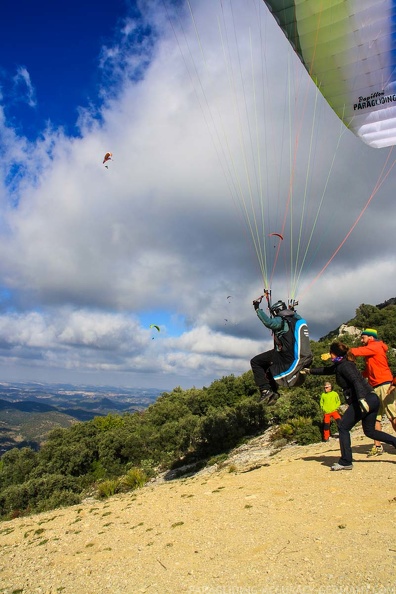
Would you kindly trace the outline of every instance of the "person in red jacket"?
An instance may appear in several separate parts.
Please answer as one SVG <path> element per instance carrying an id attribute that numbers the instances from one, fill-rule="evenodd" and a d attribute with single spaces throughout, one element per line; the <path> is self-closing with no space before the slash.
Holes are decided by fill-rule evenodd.
<path id="1" fill-rule="evenodd" d="M 388 417 L 395 432 L 396 430 L 396 411 L 395 392 L 388 393 L 393 380 L 393 375 L 389 367 L 387 356 L 388 347 L 385 343 L 378 339 L 377 330 L 369 328 L 362 331 L 361 336 L 362 347 L 350 348 L 350 352 L 356 357 L 365 357 L 365 367 L 363 375 L 380 399 L 380 406 L 376 420 L 376 430 L 381 430 L 381 419 L 385 413 Z M 368 453 L 368 457 L 373 456 L 380 456 L 383 452 L 383 448 L 379 441 L 375 441 L 373 446 Z"/>
<path id="2" fill-rule="evenodd" d="M 380 404 L 379 398 L 372 388 L 358 370 L 354 361 L 355 357 L 351 353 L 347 345 L 339 342 L 334 342 L 330 345 L 329 352 L 332 364 L 316 368 L 304 368 L 303 373 L 314 375 L 334 375 L 337 383 L 343 391 L 344 398 L 348 406 L 338 426 L 341 455 L 340 460 L 332 465 L 331 470 L 336 471 L 353 469 L 353 464 L 350 433 L 353 427 L 360 421 L 365 435 L 371 439 L 380 441 L 392 445 L 396 448 L 396 437 L 375 429 L 377 415 Z"/>

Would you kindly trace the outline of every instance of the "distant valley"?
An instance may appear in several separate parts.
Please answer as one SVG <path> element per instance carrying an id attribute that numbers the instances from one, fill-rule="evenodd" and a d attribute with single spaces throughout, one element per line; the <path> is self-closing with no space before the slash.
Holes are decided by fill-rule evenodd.
<path id="1" fill-rule="evenodd" d="M 100 386 L 61 384 L 45 384 L 33 383 L 0 383 L 0 456 L 6 451 L 14 447 L 22 447 L 27 446 L 38 449 L 50 431 L 57 427 L 67 428 L 74 423 L 89 420 L 96 416 L 104 416 L 111 413 L 116 414 L 127 412 L 131 413 L 143 410 L 153 403 L 164 390 L 140 388 L 123 388 L 108 386 Z"/>

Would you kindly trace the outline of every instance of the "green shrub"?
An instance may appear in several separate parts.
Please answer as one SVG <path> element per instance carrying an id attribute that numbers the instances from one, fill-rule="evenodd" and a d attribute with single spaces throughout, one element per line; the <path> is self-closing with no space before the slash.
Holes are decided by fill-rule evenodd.
<path id="1" fill-rule="evenodd" d="M 281 424 L 275 432 L 271 436 L 271 442 L 278 442 L 285 439 L 288 442 L 294 441 L 299 445 L 306 445 L 312 443 L 316 443 L 321 440 L 321 435 L 319 427 L 313 424 L 311 418 L 301 417 L 296 417 L 298 418 L 291 419 L 286 423 Z"/>
<path id="2" fill-rule="evenodd" d="M 27 511 L 37 511 L 40 507 L 41 503 L 50 500 L 54 493 L 64 492 L 74 493 L 73 504 L 79 500 L 79 495 L 82 490 L 82 486 L 78 480 L 72 477 L 65 477 L 61 475 L 47 475 L 47 476 L 29 480 L 24 483 L 17 485 L 12 485 L 4 489 L 0 493 L 0 516 L 6 516 L 18 510 L 20 514 Z M 47 502 L 45 509 L 50 509 Z"/>
<path id="3" fill-rule="evenodd" d="M 272 423 L 279 424 L 286 423 L 288 419 L 292 416 L 290 411 L 291 407 L 291 402 L 292 394 L 289 392 L 285 392 L 279 399 L 275 404 L 275 405 L 271 407 L 272 415 Z"/>
<path id="4" fill-rule="evenodd" d="M 322 415 L 319 404 L 311 394 L 309 391 L 299 389 L 290 399 L 290 409 L 289 413 L 291 418 L 302 417 L 314 419 L 321 419 Z"/>
<path id="5" fill-rule="evenodd" d="M 31 449 L 25 447 L 20 449 L 14 448 L 4 453 L 1 460 L 0 473 L 0 489 L 14 484 L 24 483 L 29 478 L 37 463 L 38 454 Z"/>
<path id="6" fill-rule="evenodd" d="M 215 456 L 211 457 L 208 461 L 207 465 L 209 466 L 213 466 L 216 464 L 220 464 L 226 460 L 228 459 L 228 455 L 225 453 Z"/>
<path id="7" fill-rule="evenodd" d="M 6 517 L 12 515 L 16 517 L 29 507 L 30 498 L 29 495 L 29 490 L 26 484 L 21 485 L 12 485 L 7 487 L 1 491 L 0 500 L 0 517 Z M 19 514 L 15 515 L 16 510 Z"/>
<path id="8" fill-rule="evenodd" d="M 127 491 L 134 490 L 140 488 L 144 486 L 148 479 L 146 473 L 140 468 L 132 468 L 127 474 L 123 475 L 120 479 L 120 489 Z"/>
<path id="9" fill-rule="evenodd" d="M 68 506 L 75 505 L 81 502 L 81 495 L 73 492 L 69 490 L 55 490 L 49 498 L 38 501 L 36 506 L 35 511 L 40 512 Z"/>
<path id="10" fill-rule="evenodd" d="M 91 466 L 90 473 L 95 481 L 103 480 L 106 476 L 107 472 L 100 460 L 96 460 L 92 462 Z"/>
<path id="11" fill-rule="evenodd" d="M 100 498 L 107 498 L 112 496 L 119 492 L 121 488 L 121 484 L 119 479 L 112 479 L 101 482 L 97 486 L 97 496 Z"/>
<path id="12" fill-rule="evenodd" d="M 289 423 L 283 423 L 271 434 L 270 439 L 271 442 L 277 442 L 280 440 L 286 440 L 286 442 L 292 441 L 294 437 L 294 431 L 292 425 Z"/>
<path id="13" fill-rule="evenodd" d="M 140 467 L 146 475 L 148 479 L 152 478 L 156 475 L 155 468 L 155 464 L 154 460 L 149 458 L 150 459 L 141 460 L 140 465 Z"/>
<path id="14" fill-rule="evenodd" d="M 238 441 L 245 433 L 244 429 L 238 426 L 234 410 L 227 408 L 223 409 L 211 409 L 206 416 L 201 419 L 198 435 L 199 450 L 204 457 L 209 454 L 216 454 L 228 449 L 236 445 Z"/>
<path id="15" fill-rule="evenodd" d="M 295 440 L 298 445 L 307 445 L 312 443 L 316 443 L 321 441 L 321 434 L 320 430 L 318 426 L 313 424 L 312 423 L 311 419 L 304 419 L 304 423 L 300 421 L 297 425 L 295 429 Z"/>

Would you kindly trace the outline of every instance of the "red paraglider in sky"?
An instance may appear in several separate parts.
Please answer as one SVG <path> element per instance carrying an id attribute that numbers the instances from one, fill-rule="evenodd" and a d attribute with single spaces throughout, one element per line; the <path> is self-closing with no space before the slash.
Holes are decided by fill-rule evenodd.
<path id="1" fill-rule="evenodd" d="M 283 241 L 283 235 L 282 235 L 278 233 L 271 233 L 270 232 L 269 237 L 273 236 L 277 236 L 278 237 Z"/>
<path id="2" fill-rule="evenodd" d="M 112 160 L 112 154 L 111 152 L 107 152 L 104 157 L 103 162 L 104 165 L 107 161 Z M 106 168 L 109 168 L 107 167 L 109 166 L 105 165 Z"/>

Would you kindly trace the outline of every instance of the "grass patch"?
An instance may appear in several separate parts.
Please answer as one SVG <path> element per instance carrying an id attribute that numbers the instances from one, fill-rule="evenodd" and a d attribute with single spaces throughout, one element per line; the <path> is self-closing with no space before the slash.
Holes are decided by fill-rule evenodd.
<path id="1" fill-rule="evenodd" d="M 2 534 L 7 535 L 13 532 L 14 530 L 14 528 L 7 528 L 0 530 L 0 534 Z"/>
<path id="2" fill-rule="evenodd" d="M 212 466 L 216 464 L 220 464 L 228 459 L 228 454 L 224 453 L 217 455 L 210 458 L 207 463 L 208 466 Z"/>
<path id="3" fill-rule="evenodd" d="M 43 533 L 44 531 L 45 533 L 45 529 L 43 528 L 39 528 L 41 529 L 38 529 L 34 531 L 34 535 L 39 535 Z"/>
<path id="4" fill-rule="evenodd" d="M 97 491 L 97 496 L 102 499 L 110 497 L 114 495 L 120 491 L 121 487 L 120 480 L 116 479 L 107 480 L 102 482 L 98 484 Z"/>

